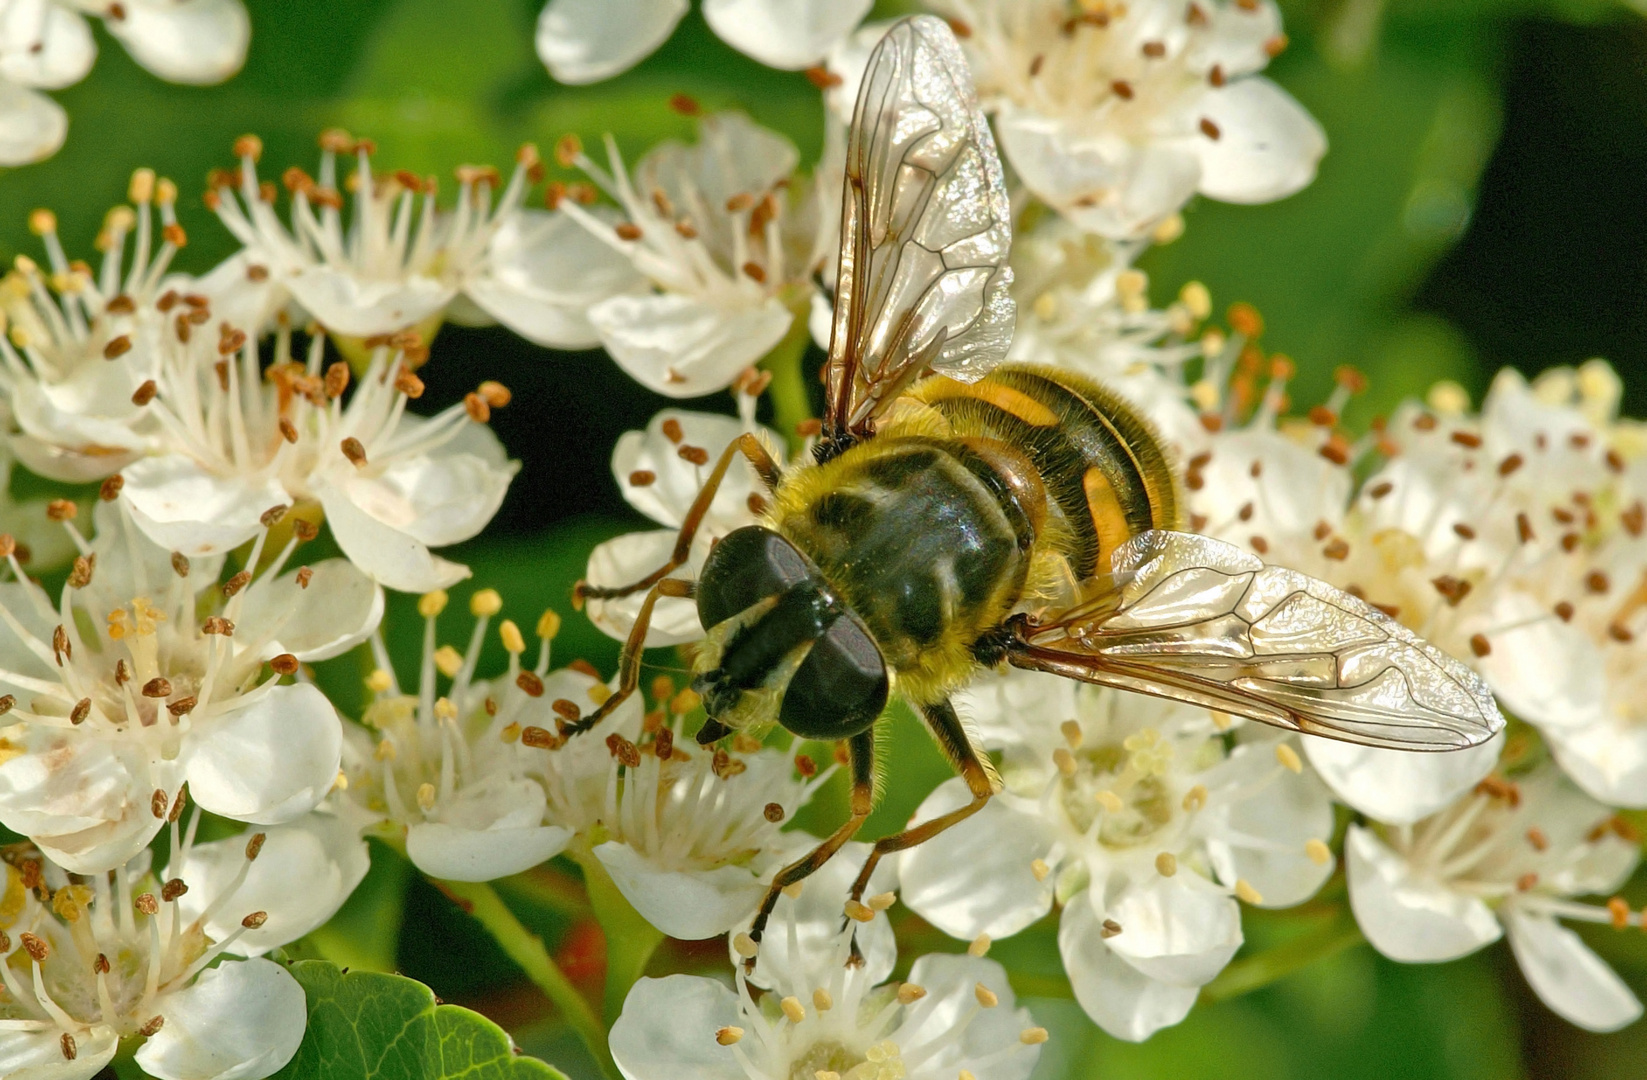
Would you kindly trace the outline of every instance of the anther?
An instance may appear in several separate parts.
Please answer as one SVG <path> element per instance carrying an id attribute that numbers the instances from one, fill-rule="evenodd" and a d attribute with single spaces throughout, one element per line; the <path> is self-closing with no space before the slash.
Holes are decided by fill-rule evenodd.
<path id="1" fill-rule="evenodd" d="M 1112 813 L 1119 813 L 1124 807 L 1123 800 L 1113 791 L 1106 789 L 1096 793 L 1094 797 L 1096 802 L 1105 810 Z"/>
<path id="2" fill-rule="evenodd" d="M 776 802 L 768 802 L 763 809 L 763 815 L 768 822 L 779 823 L 783 821 L 786 815 L 783 806 Z M 666 759 L 669 755 L 665 752 L 659 750 L 658 755 L 661 760 Z M 658 734 L 662 736 L 662 729 Z M 670 741 L 672 750 L 672 738 Z"/>
<path id="3" fill-rule="evenodd" d="M 732 1046 L 741 1040 L 744 1034 L 744 1028 L 733 1026 L 724 1026 L 717 1030 L 715 1036 L 716 1042 L 722 1046 Z"/>
<path id="4" fill-rule="evenodd" d="M 277 655 L 269 661 L 271 669 L 277 674 L 284 676 L 295 675 L 299 669 L 300 663 L 297 657 L 290 653 L 283 653 Z"/>
<path id="5" fill-rule="evenodd" d="M 896 903 L 896 896 L 894 892 L 889 891 L 873 895 L 868 899 L 867 904 L 872 910 L 878 912 L 890 909 Z"/>
<path id="6" fill-rule="evenodd" d="M 1527 892 L 1534 888 L 1538 884 L 1539 878 L 1537 872 L 1527 872 L 1518 877 L 1515 883 L 1516 890 L 1520 892 Z"/>
<path id="7" fill-rule="evenodd" d="M 1203 135 L 1214 141 L 1218 141 L 1221 137 L 1221 131 L 1217 124 L 1209 118 L 1203 116 L 1199 122 L 1199 128 Z"/>
<path id="8" fill-rule="evenodd" d="M 833 1008 L 833 1001 L 832 997 L 828 991 L 822 988 L 814 989 L 812 997 L 814 1008 L 819 1012 L 825 1012 Z"/>
<path id="9" fill-rule="evenodd" d="M 169 803 L 169 799 L 164 789 L 156 789 L 151 796 L 151 813 L 154 818 L 164 820 Z"/>
<path id="10" fill-rule="evenodd" d="M 60 1047 L 63 1057 L 67 1060 L 72 1061 L 76 1059 L 78 1055 L 76 1041 L 71 1033 L 65 1032 L 60 1035 Z"/>
<path id="11" fill-rule="evenodd" d="M 1535 826 L 1527 829 L 1526 838 L 1535 851 L 1540 852 L 1547 850 L 1549 843 L 1547 836 L 1540 828 Z"/>
<path id="12" fill-rule="evenodd" d="M 224 597 L 233 597 L 245 588 L 251 581 L 251 572 L 243 570 L 233 575 L 223 586 Z"/>
<path id="13" fill-rule="evenodd" d="M 1077 771 L 1077 763 L 1075 757 L 1067 747 L 1059 747 L 1053 750 L 1052 759 L 1060 774 L 1066 777 L 1074 776 Z"/>
<path id="14" fill-rule="evenodd" d="M 359 439 L 352 435 L 343 439 L 340 444 L 341 453 L 357 468 L 367 465 L 367 456 L 365 448 Z"/>
<path id="15" fill-rule="evenodd" d="M 656 473 L 650 470 L 636 470 L 629 473 L 628 482 L 635 487 L 644 487 L 649 486 L 655 482 L 657 478 Z"/>
<path id="16" fill-rule="evenodd" d="M 997 995 L 980 982 L 975 984 L 974 995 L 979 1004 L 985 1008 L 994 1008 L 1000 1003 Z"/>
<path id="17" fill-rule="evenodd" d="M 1492 648 L 1489 640 L 1483 633 L 1476 633 L 1470 637 L 1469 644 L 1473 655 L 1480 659 L 1490 655 Z"/>
<path id="18" fill-rule="evenodd" d="M 1332 853 L 1327 844 L 1318 838 L 1312 838 L 1304 844 L 1304 852 L 1311 862 L 1319 866 L 1328 865 L 1332 859 Z"/>
<path id="19" fill-rule="evenodd" d="M 22 946 L 34 962 L 43 962 L 50 955 L 50 949 L 45 941 L 31 933 L 23 932 L 20 936 Z"/>
<path id="20" fill-rule="evenodd" d="M 1169 852 L 1161 852 L 1155 857 L 1154 864 L 1157 871 L 1162 877 L 1171 877 L 1176 874 L 1178 867 L 1176 856 Z"/>
<path id="21" fill-rule="evenodd" d="M 432 809 L 436 801 L 436 789 L 432 783 L 424 782 L 418 788 L 416 792 L 416 800 L 420 808 L 426 812 Z"/>
<path id="22" fill-rule="evenodd" d="M 1245 879 L 1237 879 L 1234 889 L 1235 896 L 1241 901 L 1250 905 L 1263 905 L 1263 896 Z"/>
<path id="23" fill-rule="evenodd" d="M 159 902 L 153 894 L 145 892 L 136 897 L 133 902 L 136 909 L 143 914 L 151 916 L 158 914 L 159 908 Z"/>
<path id="24" fill-rule="evenodd" d="M 875 912 L 862 902 L 848 899 L 844 906 L 844 912 L 847 917 L 855 921 L 866 923 L 872 920 Z"/>
<path id="25" fill-rule="evenodd" d="M 245 916 L 241 921 L 242 927 L 246 929 L 255 929 L 259 928 L 266 923 L 268 916 L 265 911 L 255 911 Z"/>
<path id="26" fill-rule="evenodd" d="M 90 698 L 82 698 L 72 707 L 69 718 L 72 724 L 77 725 L 82 723 L 88 718 L 92 704 Z"/>
<path id="27" fill-rule="evenodd" d="M 1061 722 L 1060 731 L 1071 750 L 1078 750 L 1082 744 L 1084 735 L 1081 726 L 1077 721 L 1072 719 Z"/>
<path id="28" fill-rule="evenodd" d="M 1037 1026 L 1024 1029 L 1020 1034 L 1020 1043 L 1027 1045 L 1036 1045 L 1048 1042 L 1049 1034 L 1046 1028 Z"/>
<path id="29" fill-rule="evenodd" d="M 172 702 L 167 706 L 167 712 L 176 719 L 191 712 L 198 703 L 196 696 L 188 696 Z"/>
<path id="30" fill-rule="evenodd" d="M 151 1037 L 159 1032 L 164 1025 L 164 1017 L 157 1014 L 145 1023 L 139 1028 L 139 1034 L 146 1038 Z"/>
<path id="31" fill-rule="evenodd" d="M 805 1020 L 805 1008 L 797 997 L 790 995 L 781 999 L 780 1008 L 788 1020 L 793 1024 L 798 1024 Z"/>
<path id="32" fill-rule="evenodd" d="M 1297 774 L 1302 773 L 1303 763 L 1298 754 L 1290 744 L 1283 742 L 1275 745 L 1275 755 L 1279 763 L 1290 772 Z"/>
<path id="33" fill-rule="evenodd" d="M 49 520 L 56 522 L 73 521 L 78 515 L 78 506 L 70 500 L 60 498 L 51 500 L 47 505 L 46 513 Z"/>
<path id="34" fill-rule="evenodd" d="M 734 951 L 741 957 L 748 959 L 755 957 L 758 952 L 758 946 L 752 937 L 747 932 L 741 932 L 734 936 L 732 944 Z"/>
<path id="35" fill-rule="evenodd" d="M 1120 99 L 1129 101 L 1133 99 L 1135 95 L 1134 90 L 1130 83 L 1124 80 L 1113 80 L 1110 85 L 1112 92 Z"/>
<path id="36" fill-rule="evenodd" d="M 925 997 L 927 992 L 923 986 L 912 982 L 906 982 L 899 986 L 896 996 L 900 1004 L 907 1006 Z"/>
<path id="37" fill-rule="evenodd" d="M 546 729 L 536 726 L 528 726 L 520 730 L 520 740 L 523 745 L 538 749 L 557 749 L 561 744 L 560 738 Z"/>

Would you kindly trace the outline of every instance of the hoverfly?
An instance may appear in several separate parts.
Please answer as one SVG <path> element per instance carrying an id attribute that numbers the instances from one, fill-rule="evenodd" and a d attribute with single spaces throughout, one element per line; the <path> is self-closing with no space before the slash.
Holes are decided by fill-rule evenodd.
<path id="1" fill-rule="evenodd" d="M 741 435 L 719 458 L 683 524 L 671 560 L 646 578 L 622 588 L 578 587 L 588 599 L 647 593 L 622 654 L 620 686 L 598 711 L 565 729 L 587 731 L 635 691 L 650 615 L 659 596 L 694 598 L 706 636 L 692 667 L 708 718 L 696 739 L 706 746 L 736 731 L 764 732 L 775 722 L 803 738 L 847 741 L 851 782 L 850 817 L 810 854 L 778 872 L 749 933 L 757 941 L 781 890 L 820 868 L 858 829 L 873 808 L 876 726 L 894 692 L 916 709 L 973 796 L 968 805 L 878 841 L 850 892 L 859 901 L 880 857 L 919 844 L 980 810 L 1000 786 L 990 761 L 968 734 L 949 697 L 985 669 L 1008 665 L 1178 700 L 1301 732 L 1391 749 L 1452 750 L 1483 743 L 1504 726 L 1491 694 L 1475 673 L 1360 600 L 1215 539 L 1174 531 L 1180 519 L 1170 461 L 1148 422 L 1109 390 L 1065 370 L 1016 364 L 999 367 L 1012 338 L 1010 211 L 998 158 L 960 49 L 946 23 L 926 15 L 897 23 L 877 46 L 861 83 L 847 148 L 838 282 L 822 432 L 812 464 L 781 470 L 752 435 Z M 761 523 L 736 530 L 716 543 L 695 582 L 668 575 L 687 564 L 693 537 L 730 465 L 741 454 L 771 493 Z"/>

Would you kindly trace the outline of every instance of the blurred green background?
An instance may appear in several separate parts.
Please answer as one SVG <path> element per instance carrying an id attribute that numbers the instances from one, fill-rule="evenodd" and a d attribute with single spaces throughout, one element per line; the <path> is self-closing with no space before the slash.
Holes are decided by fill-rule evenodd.
<path id="1" fill-rule="evenodd" d="M 1353 362 L 1373 377 L 1362 419 L 1445 376 L 1479 394 L 1501 364 L 1529 372 L 1602 354 L 1621 370 L 1629 412 L 1647 412 L 1647 21 L 1614 0 L 1282 0 L 1292 46 L 1269 70 L 1323 122 L 1332 144 L 1316 184 L 1271 207 L 1192 204 L 1185 237 L 1145 258 L 1158 302 L 1192 278 L 1206 282 L 1217 303 L 1251 300 L 1267 317 L 1267 345 L 1300 361 L 1294 399 L 1307 405 L 1326 395 L 1335 366 Z M 336 125 L 377 141 L 379 165 L 447 176 L 462 162 L 508 164 L 521 141 L 547 146 L 567 130 L 592 143 L 609 130 L 631 160 L 662 137 L 692 137 L 693 122 L 668 109 L 670 96 L 687 92 L 709 109 L 741 107 L 816 157 L 823 129 L 817 93 L 801 75 L 767 70 L 720 44 L 694 13 L 661 50 L 631 74 L 593 87 L 560 87 L 549 78 L 531 47 L 540 0 L 248 0 L 254 29 L 247 67 L 224 87 L 171 87 L 146 74 L 106 35 L 94 74 L 56 97 L 72 116 L 68 146 L 49 162 L 0 174 L 0 259 L 38 251 L 24 218 L 37 205 L 56 209 L 70 257 L 88 257 L 105 209 L 123 199 L 130 171 L 146 164 L 177 180 L 189 243 L 177 266 L 201 273 L 232 250 L 230 238 L 201 204 L 208 169 L 230 164 L 233 138 L 252 131 L 264 138 L 263 176 L 315 163 L 317 132 Z M 1037 1017 L 1053 1031 L 1038 1076 L 1216 1078 L 1647 1077 L 1647 1024 L 1610 1037 L 1588 1036 L 1553 1017 L 1531 997 L 1503 947 L 1445 967 L 1397 966 L 1354 944 L 1261 991 L 1209 1006 L 1140 1047 L 1099 1034 L 1067 998 L 1032 998 Z M 623 505 L 606 464 L 614 439 L 667 403 L 630 382 L 601 354 L 542 351 L 504 331 L 445 328 L 435 344 L 421 407 L 434 411 L 482 378 L 500 379 L 516 392 L 493 426 L 523 468 L 499 517 L 483 537 L 450 554 L 475 567 L 474 587 L 502 587 L 508 615 L 529 626 L 545 605 L 562 608 L 593 543 L 644 523 Z M 541 996 L 463 912 L 383 848 L 365 887 L 307 949 L 349 965 L 400 970 L 504 1023 L 528 1049 L 585 1076 L 588 1062 Z M 601 993 L 600 941 L 572 869 L 554 865 L 500 890 L 595 1001 Z M 909 723 L 895 728 L 891 793 L 866 836 L 895 828 L 945 771 L 922 734 Z M 1029 990 L 1056 990 L 1055 929 L 1049 921 L 995 948 Z M 1647 991 L 1647 935 L 1584 932 L 1639 992 Z M 1249 951 L 1317 931 L 1334 917 L 1248 915 Z M 556 646 L 559 663 L 582 655 L 610 673 L 616 646 L 572 616 Z M 723 969 L 722 946 L 668 944 L 652 969 Z M 395 597 L 389 621 L 396 653 L 416 655 L 411 598 Z M 358 669 L 341 659 L 322 675 L 345 708 L 359 694 Z M 905 936 L 925 948 L 960 948 L 908 921 Z M 807 821 L 837 814 L 840 793 L 825 793 Z M 1631 905 L 1647 902 L 1639 874 Z M 729 411 L 724 395 L 698 405 Z"/>

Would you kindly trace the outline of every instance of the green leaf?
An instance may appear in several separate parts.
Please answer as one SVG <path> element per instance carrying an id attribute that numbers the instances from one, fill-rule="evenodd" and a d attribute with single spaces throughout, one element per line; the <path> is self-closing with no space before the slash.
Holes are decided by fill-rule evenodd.
<path id="1" fill-rule="evenodd" d="M 288 969 L 305 990 L 309 1009 L 308 1030 L 296 1055 L 277 1076 L 277 1080 L 510 1080 L 565 1080 L 564 1074 L 543 1062 L 517 1054 L 507 1033 L 482 1015 L 457 1006 L 439 1004 L 427 986 L 400 976 L 371 972 L 347 972 L 325 961 L 301 961 Z"/>

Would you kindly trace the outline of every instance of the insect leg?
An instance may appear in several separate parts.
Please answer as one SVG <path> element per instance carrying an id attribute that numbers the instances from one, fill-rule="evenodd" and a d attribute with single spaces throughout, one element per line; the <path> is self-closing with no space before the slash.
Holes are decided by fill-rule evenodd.
<path id="1" fill-rule="evenodd" d="M 695 582 L 666 578 L 652 586 L 643 602 L 633 626 L 620 654 L 618 688 L 595 711 L 563 727 L 560 733 L 567 738 L 587 732 L 614 711 L 634 692 L 638 685 L 644 644 L 653 610 L 659 597 L 691 598 L 695 593 Z"/>
<path id="2" fill-rule="evenodd" d="M 586 598 L 605 599 L 620 598 L 651 587 L 688 561 L 693 541 L 735 456 L 741 452 L 769 489 L 775 490 L 781 474 L 779 467 L 752 433 L 744 433 L 727 446 L 685 516 L 670 559 L 660 568 L 639 581 L 621 587 L 596 587 L 580 581 L 574 588 L 574 604 L 580 607 Z"/>
<path id="3" fill-rule="evenodd" d="M 871 728 L 850 738 L 848 744 L 851 783 L 848 820 L 806 856 L 780 870 L 773 880 L 748 933 L 752 940 L 759 942 L 778 898 L 784 888 L 803 880 L 819 869 L 848 841 L 854 836 L 872 809 L 873 799 L 875 759 L 875 730 Z M 753 958 L 746 961 L 746 968 L 752 969 L 754 962 Z"/>
<path id="4" fill-rule="evenodd" d="M 978 812 L 992 796 L 996 785 L 993 768 L 977 752 L 967 735 L 951 703 L 946 699 L 934 705 L 921 707 L 923 718 L 946 758 L 965 781 L 973 797 L 970 803 L 919 825 L 885 837 L 877 841 L 852 887 L 849 898 L 859 902 L 879 861 L 884 855 L 919 845 Z"/>

